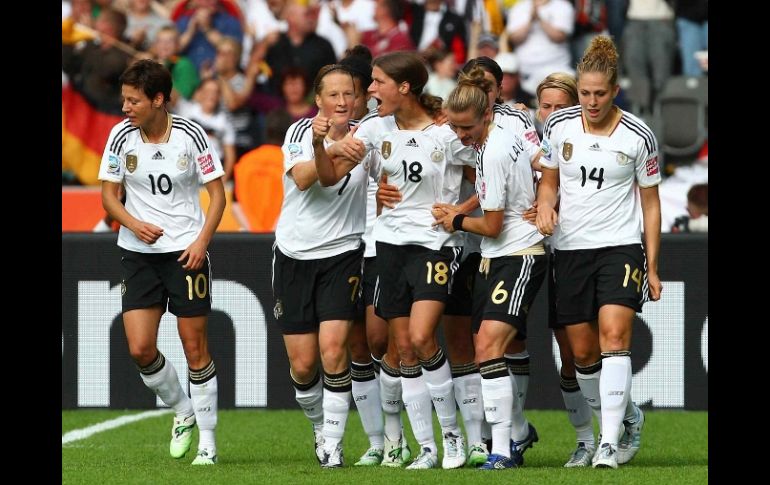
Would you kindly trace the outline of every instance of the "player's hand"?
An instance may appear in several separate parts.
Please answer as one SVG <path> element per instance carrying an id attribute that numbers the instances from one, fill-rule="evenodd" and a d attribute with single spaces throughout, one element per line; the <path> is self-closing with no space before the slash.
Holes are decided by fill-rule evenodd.
<path id="1" fill-rule="evenodd" d="M 525 221 L 531 224 L 535 224 L 537 216 L 537 204 L 536 200 L 533 204 L 533 206 L 523 212 L 522 216 Z"/>
<path id="2" fill-rule="evenodd" d="M 376 193 L 376 200 L 382 205 L 391 209 L 395 208 L 395 204 L 401 200 L 402 198 L 401 194 L 396 186 L 387 183 L 387 175 L 383 175 L 378 185 L 378 189 Z"/>
<path id="3" fill-rule="evenodd" d="M 453 225 L 453 221 L 455 216 L 460 213 L 455 210 L 444 208 L 436 209 L 434 204 L 434 211 L 438 211 L 443 212 L 443 216 L 437 218 L 436 222 L 432 223 L 432 226 L 437 226 L 442 225 L 447 232 L 451 233 L 455 232 Z"/>
<path id="4" fill-rule="evenodd" d="M 332 122 L 330 118 L 322 116 L 320 114 L 313 118 L 312 125 L 313 134 L 314 138 L 324 138 L 329 132 L 330 127 L 332 126 Z"/>
<path id="5" fill-rule="evenodd" d="M 434 203 L 432 207 L 431 212 L 435 220 L 438 221 L 442 219 L 448 212 L 453 211 L 456 213 L 458 212 L 458 207 L 452 204 L 442 203 Z"/>
<path id="6" fill-rule="evenodd" d="M 536 219 L 536 225 L 540 233 L 546 236 L 552 235 L 558 220 L 558 213 L 552 208 L 538 208 Z"/>
<path id="7" fill-rule="evenodd" d="M 366 153 L 365 146 L 361 140 L 353 138 L 352 134 L 356 131 L 353 128 L 345 137 L 331 145 L 327 149 L 327 153 L 331 158 L 338 157 L 346 158 L 360 162 L 364 157 Z"/>
<path id="8" fill-rule="evenodd" d="M 656 301 L 660 300 L 661 295 L 662 291 L 662 284 L 657 273 L 652 271 L 647 271 L 647 277 L 649 289 L 649 296 L 652 301 Z"/>
<path id="9" fill-rule="evenodd" d="M 203 263 L 206 256 L 206 251 L 207 245 L 201 241 L 196 239 L 180 256 L 177 261 L 182 262 L 186 261 L 183 265 L 183 269 L 190 271 L 199 270 L 203 265 Z"/>
<path id="10" fill-rule="evenodd" d="M 136 236 L 138 238 L 143 242 L 149 245 L 154 244 L 163 234 L 163 229 L 147 222 L 139 221 L 138 225 L 132 230 Z"/>

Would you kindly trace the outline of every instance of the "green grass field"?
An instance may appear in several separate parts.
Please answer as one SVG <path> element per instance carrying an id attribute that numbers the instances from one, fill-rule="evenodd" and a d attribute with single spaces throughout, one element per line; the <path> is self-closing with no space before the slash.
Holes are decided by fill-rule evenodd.
<path id="1" fill-rule="evenodd" d="M 191 451 L 183 459 L 175 460 L 167 454 L 172 414 L 150 418 L 97 434 L 62 446 L 62 484 L 219 484 L 268 483 L 358 485 L 373 483 L 402 484 L 451 484 L 456 483 L 511 484 L 651 484 L 706 484 L 708 480 L 708 412 L 647 411 L 641 449 L 632 462 L 617 469 L 562 469 L 574 446 L 574 433 L 563 411 L 526 411 L 527 418 L 536 426 L 541 440 L 525 453 L 525 467 L 518 469 L 486 472 L 472 469 L 411 471 L 381 468 L 358 468 L 351 466 L 369 446 L 357 414 L 353 411 L 348 421 L 344 443 L 346 467 L 342 469 L 321 470 L 315 458 L 310 424 L 300 410 L 220 410 L 217 432 L 219 463 L 212 467 L 190 467 L 197 441 L 197 430 Z M 62 434 L 127 414 L 137 414 L 141 411 L 89 410 L 62 411 Z M 409 429 L 411 450 L 418 449 Z M 440 447 L 439 427 L 435 422 L 436 437 Z M 404 412 L 404 424 L 409 425 Z"/>

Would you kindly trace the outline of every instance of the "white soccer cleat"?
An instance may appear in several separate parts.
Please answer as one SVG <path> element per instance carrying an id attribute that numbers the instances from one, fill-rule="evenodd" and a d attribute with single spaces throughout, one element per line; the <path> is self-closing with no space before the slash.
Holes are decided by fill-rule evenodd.
<path id="1" fill-rule="evenodd" d="M 324 456 L 324 444 L 325 440 L 322 433 L 322 429 L 313 427 L 314 439 L 315 454 L 317 459 L 319 463 L 322 463 Z"/>
<path id="2" fill-rule="evenodd" d="M 465 442 L 461 433 L 459 437 L 448 431 L 443 437 L 444 455 L 442 461 L 442 469 L 453 469 L 462 467 L 465 465 L 466 457 Z"/>
<path id="3" fill-rule="evenodd" d="M 341 443 L 338 443 L 335 447 L 331 452 L 324 451 L 324 455 L 321 464 L 321 468 L 338 468 L 343 467 L 344 463 L 343 451 Z"/>
<path id="4" fill-rule="evenodd" d="M 191 446 L 193 435 L 193 430 L 196 423 L 194 414 L 184 418 L 174 417 L 171 433 L 171 439 L 169 448 L 170 454 L 173 458 L 182 458 L 189 450 Z"/>
<path id="5" fill-rule="evenodd" d="M 615 447 L 609 443 L 603 443 L 594 456 L 592 462 L 594 468 L 611 468 L 618 469 L 617 451 Z"/>
<path id="6" fill-rule="evenodd" d="M 196 457 L 192 463 L 192 465 L 213 465 L 217 463 L 217 456 L 215 450 L 203 449 L 199 449 Z"/>
<path id="7" fill-rule="evenodd" d="M 641 409 L 637 407 L 637 417 L 636 422 L 624 421 L 625 430 L 618 443 L 617 454 L 617 460 L 618 464 L 625 464 L 632 460 L 640 448 L 641 437 L 641 433 L 645 420 L 645 416 Z"/>
<path id="8" fill-rule="evenodd" d="M 410 465 L 405 468 L 408 470 L 416 470 L 438 468 L 438 457 L 436 453 L 431 452 L 430 448 L 424 447 L 421 452 L 417 457 Z"/>
<path id="9" fill-rule="evenodd" d="M 375 466 L 380 465 L 383 460 L 384 452 L 383 454 L 383 449 L 380 448 L 370 447 L 353 466 Z"/>
<path id="10" fill-rule="evenodd" d="M 563 466 L 568 468 L 575 467 L 586 467 L 592 464 L 592 459 L 595 453 L 595 447 L 591 446 L 587 446 L 585 442 L 579 442 L 576 449 L 573 452 L 569 460 Z"/>

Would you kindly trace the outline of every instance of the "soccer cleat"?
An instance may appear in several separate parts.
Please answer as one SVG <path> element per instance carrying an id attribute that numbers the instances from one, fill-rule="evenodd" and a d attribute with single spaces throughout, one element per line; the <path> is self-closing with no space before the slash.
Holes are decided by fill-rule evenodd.
<path id="1" fill-rule="evenodd" d="M 477 468 L 487 462 L 488 458 L 488 452 L 485 443 L 479 442 L 471 445 L 468 450 L 468 455 L 467 464 Z"/>
<path id="2" fill-rule="evenodd" d="M 535 427 L 530 423 L 528 423 L 528 433 L 526 438 L 520 441 L 511 440 L 510 444 L 511 450 L 511 459 L 517 467 L 523 466 L 524 462 L 523 454 L 527 449 L 532 447 L 534 443 L 540 441 Z"/>
<path id="3" fill-rule="evenodd" d="M 384 452 L 383 454 L 383 449 L 380 448 L 370 447 L 353 466 L 375 466 L 379 465 L 383 460 Z"/>
<path id="4" fill-rule="evenodd" d="M 323 449 L 325 441 L 322 432 L 322 428 L 316 428 L 314 425 L 313 429 L 314 437 L 315 454 L 319 463 L 322 463 L 324 457 L 324 453 Z"/>
<path id="5" fill-rule="evenodd" d="M 610 468 L 617 469 L 618 467 L 617 452 L 615 447 L 609 443 L 603 443 L 594 456 L 592 462 L 594 468 Z"/>
<path id="6" fill-rule="evenodd" d="M 173 458 L 182 458 L 189 450 L 191 446 L 193 435 L 193 431 L 196 422 L 194 414 L 184 418 L 174 417 L 171 433 L 171 439 L 169 448 L 170 454 Z"/>
<path id="7" fill-rule="evenodd" d="M 438 467 L 438 457 L 436 453 L 431 452 L 430 448 L 426 447 L 423 447 L 421 453 L 417 457 L 410 465 L 406 467 L 407 470 L 411 470 L 430 469 Z"/>
<path id="8" fill-rule="evenodd" d="M 625 430 L 618 443 L 617 452 L 617 464 L 625 464 L 632 460 L 640 448 L 641 433 L 645 420 L 645 416 L 641 409 L 637 407 L 637 419 L 635 423 L 628 421 L 624 421 Z"/>
<path id="9" fill-rule="evenodd" d="M 489 454 L 486 462 L 481 465 L 478 469 L 485 470 L 494 470 L 514 468 L 518 466 L 510 458 L 502 455 L 496 454 Z"/>
<path id="10" fill-rule="evenodd" d="M 458 436 L 450 432 L 448 432 L 443 435 L 443 441 L 444 455 L 442 461 L 442 469 L 453 469 L 465 466 L 466 456 L 465 444 L 462 434 Z"/>
<path id="11" fill-rule="evenodd" d="M 321 468 L 338 468 L 343 467 L 344 462 L 342 446 L 339 442 L 331 452 L 324 451 L 323 457 L 321 461 Z"/>
<path id="12" fill-rule="evenodd" d="M 403 436 L 398 441 L 390 440 L 386 435 L 384 442 L 383 458 L 380 464 L 381 466 L 392 467 L 403 467 L 408 461 L 411 456 L 410 450 L 409 449 L 405 442 L 406 441 Z"/>
<path id="13" fill-rule="evenodd" d="M 402 458 L 405 463 L 409 461 L 412 457 L 411 450 L 405 437 L 402 428 L 402 435 L 400 440 L 400 444 L 402 449 Z"/>
<path id="14" fill-rule="evenodd" d="M 590 465 L 595 452 L 595 447 L 591 446 L 587 446 L 585 442 L 579 442 L 576 449 L 572 454 L 568 462 L 563 465 L 568 468 L 575 467 L 586 467 Z"/>
<path id="15" fill-rule="evenodd" d="M 196 458 L 193 460 L 192 465 L 213 465 L 217 463 L 217 456 L 215 452 L 216 451 L 205 449 L 206 448 L 198 450 Z"/>

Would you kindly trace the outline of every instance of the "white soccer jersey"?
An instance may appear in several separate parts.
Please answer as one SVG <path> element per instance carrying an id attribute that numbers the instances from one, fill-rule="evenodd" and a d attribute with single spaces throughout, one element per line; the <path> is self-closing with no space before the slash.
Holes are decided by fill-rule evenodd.
<path id="1" fill-rule="evenodd" d="M 290 170 L 299 162 L 313 161 L 315 156 L 312 144 L 312 118 L 304 118 L 294 123 L 287 131 L 282 149 L 284 158 L 283 190 L 284 198 L 275 233 L 277 246 L 283 254 L 295 259 L 305 260 L 328 258 L 358 248 L 365 228 L 366 212 L 367 174 L 362 163 L 358 165 L 335 185 L 324 187 L 317 181 L 304 191 L 300 191 L 290 174 Z"/>
<path id="2" fill-rule="evenodd" d="M 452 130 L 446 125 L 440 126 L 432 125 L 422 130 L 402 130 L 398 128 L 392 115 L 382 118 L 370 115 L 364 118 L 355 135 L 365 143 L 367 151 L 375 150 L 379 169 L 377 179 L 382 173 L 387 175 L 389 184 L 396 186 L 402 195 L 402 200 L 392 209 L 384 207 L 374 226 L 373 234 L 375 240 L 396 245 L 414 244 L 437 250 L 446 245 L 462 245 L 462 235 L 453 236 L 445 231 L 442 226 L 433 226 L 434 219 L 431 213 L 432 205 L 437 202 L 457 204 L 462 176 L 462 165 L 474 166 L 474 155 L 472 149 L 463 146 Z"/>
<path id="3" fill-rule="evenodd" d="M 525 152 L 528 154 L 530 162 L 540 151 L 540 141 L 535 127 L 532 122 L 528 113 L 504 104 L 495 104 L 493 107 L 493 121 L 502 127 L 509 129 L 519 136 L 524 144 Z"/>
<path id="4" fill-rule="evenodd" d="M 624 111 L 617 126 L 609 136 L 597 136 L 584 131 L 580 105 L 557 111 L 549 116 L 544 128 L 541 162 L 543 166 L 560 169 L 560 208 L 559 219 L 560 231 L 558 240 L 554 242 L 556 249 L 567 250 L 596 248 L 641 243 L 642 217 L 637 187 L 652 187 L 662 182 L 658 164 L 657 142 L 651 130 L 637 117 Z"/>
<path id="5" fill-rule="evenodd" d="M 172 126 L 167 143 L 148 143 L 143 141 L 138 128 L 131 126 L 128 120 L 122 121 L 113 127 L 107 141 L 99 171 L 99 180 L 124 184 L 126 192 L 125 208 L 135 218 L 155 225 L 163 229 L 163 234 L 154 244 L 149 245 L 138 239 L 132 231 L 122 225 L 119 231 L 118 246 L 127 250 L 144 253 L 164 253 L 184 250 L 197 238 L 204 224 L 205 218 L 200 205 L 199 184 L 204 184 L 223 176 L 224 172 L 218 155 L 211 147 L 208 137 L 199 124 L 180 116 L 172 115 Z"/>
<path id="6" fill-rule="evenodd" d="M 478 148 L 476 171 L 476 188 L 481 207 L 485 211 L 504 210 L 504 218 L 501 232 L 497 238 L 483 237 L 481 243 L 481 253 L 483 257 L 494 258 L 508 255 L 529 247 L 542 240 L 543 236 L 538 232 L 536 226 L 527 222 L 521 214 L 534 204 L 536 191 L 534 175 L 521 138 L 510 130 L 493 123 L 485 144 Z"/>

